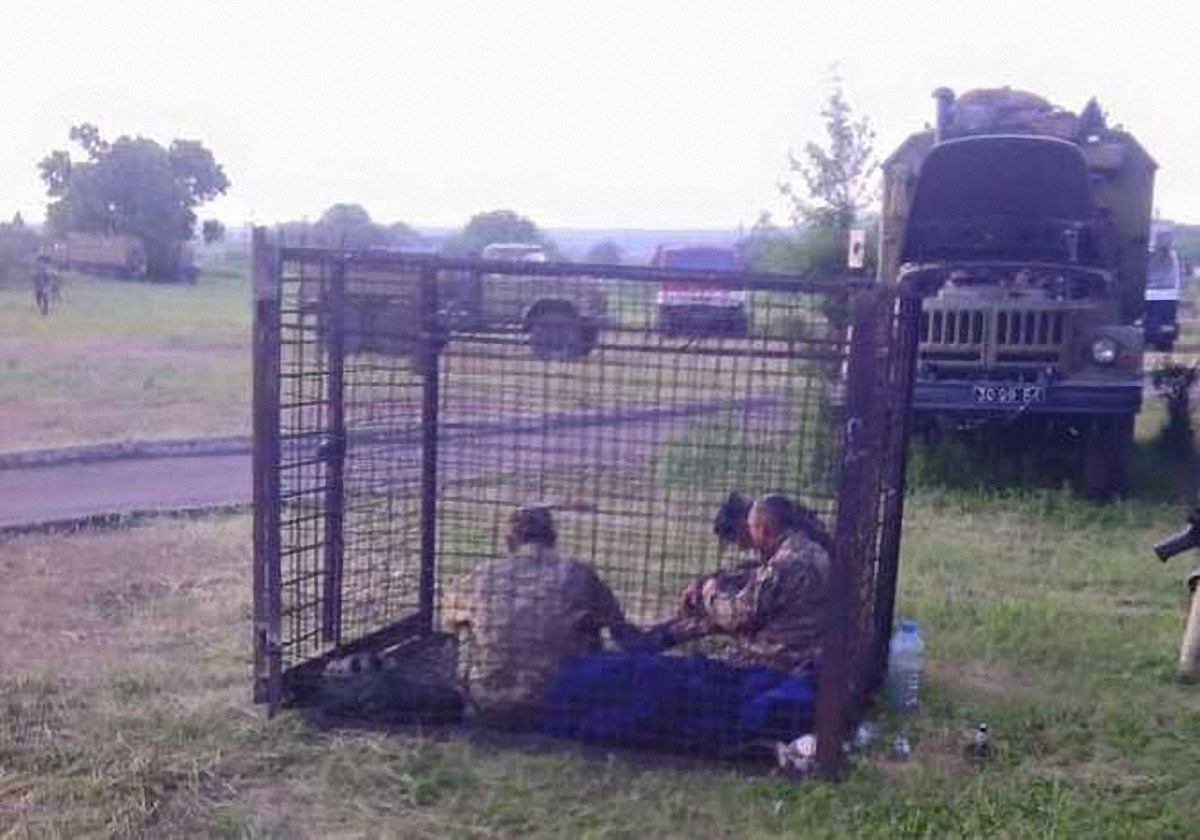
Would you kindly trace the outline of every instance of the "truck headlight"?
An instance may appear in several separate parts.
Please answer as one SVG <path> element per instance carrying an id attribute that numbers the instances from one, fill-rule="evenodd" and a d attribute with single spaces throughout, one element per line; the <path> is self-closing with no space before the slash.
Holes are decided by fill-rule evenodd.
<path id="1" fill-rule="evenodd" d="M 1119 347 L 1117 342 L 1113 339 L 1108 337 L 1101 337 L 1093 341 L 1090 348 L 1091 356 L 1094 362 L 1101 365 L 1111 365 L 1116 361 L 1118 354 Z"/>

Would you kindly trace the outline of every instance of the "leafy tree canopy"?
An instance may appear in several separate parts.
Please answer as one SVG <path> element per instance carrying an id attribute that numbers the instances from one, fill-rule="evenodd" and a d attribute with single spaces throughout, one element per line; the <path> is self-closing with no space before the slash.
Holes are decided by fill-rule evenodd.
<path id="1" fill-rule="evenodd" d="M 586 262 L 597 264 L 611 264 L 618 265 L 622 263 L 624 258 L 624 251 L 617 243 L 610 240 L 603 240 L 590 248 L 586 256 Z"/>
<path id="2" fill-rule="evenodd" d="M 224 224 L 218 220 L 214 219 L 210 219 L 203 222 L 201 229 L 201 233 L 202 241 L 206 244 L 211 244 L 218 243 L 224 240 L 226 230 Z"/>
<path id="3" fill-rule="evenodd" d="M 112 142 L 105 141 L 96 126 L 86 123 L 71 128 L 68 139 L 83 149 L 85 160 L 74 160 L 66 150 L 52 150 L 38 166 L 50 200 L 47 210 L 47 224 L 52 233 L 60 236 L 70 231 L 139 236 L 147 254 L 148 274 L 163 278 L 175 276 L 179 269 L 180 245 L 194 237 L 196 220 L 195 208 L 225 193 L 231 184 L 210 150 L 195 140 L 174 140 L 167 148 L 148 138 L 123 136 Z"/>
<path id="4" fill-rule="evenodd" d="M 807 142 L 800 153 L 789 152 L 789 174 L 778 188 L 790 206 L 791 221 L 798 240 L 785 248 L 775 250 L 776 259 L 783 259 L 790 253 L 787 264 L 775 267 L 795 270 L 837 272 L 845 270 L 849 230 L 866 223 L 866 215 L 876 200 L 879 163 L 874 152 L 875 133 L 867 117 L 857 118 L 845 97 L 840 79 L 835 74 L 829 97 L 822 111 L 826 133 L 825 143 Z M 868 246 L 868 263 L 875 256 Z"/>
<path id="5" fill-rule="evenodd" d="M 297 235 L 303 239 L 311 239 L 320 245 L 334 247 L 363 248 L 399 247 L 410 243 L 419 236 L 412 228 L 403 222 L 397 222 L 387 225 L 377 224 L 362 205 L 354 203 L 337 203 L 328 208 L 312 226 L 301 223 L 291 223 L 287 228 L 287 236 Z"/>
<path id="6" fill-rule="evenodd" d="M 495 210 L 474 215 L 457 237 L 447 243 L 447 251 L 456 254 L 478 255 L 487 245 L 497 243 L 524 243 L 541 245 L 553 254 L 557 253 L 553 245 L 533 221 L 510 210 Z"/>

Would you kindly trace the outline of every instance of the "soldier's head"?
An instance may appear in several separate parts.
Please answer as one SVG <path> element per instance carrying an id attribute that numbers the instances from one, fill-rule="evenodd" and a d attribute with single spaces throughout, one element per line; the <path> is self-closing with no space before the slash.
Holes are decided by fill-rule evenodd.
<path id="1" fill-rule="evenodd" d="M 751 544 L 766 556 L 772 553 L 779 545 L 796 527 L 796 518 L 794 506 L 787 497 L 777 494 L 767 494 L 757 499 L 751 507 L 748 518 L 748 529 Z"/>
<path id="2" fill-rule="evenodd" d="M 748 515 L 751 504 L 736 491 L 730 493 L 718 510 L 713 522 L 713 531 L 722 544 L 732 544 L 744 549 L 753 548 L 748 526 Z"/>
<path id="3" fill-rule="evenodd" d="M 516 552 L 521 546 L 529 544 L 552 548 L 556 545 L 557 535 L 550 510 L 547 506 L 529 505 L 524 506 L 513 512 L 509 519 L 509 528 L 507 536 L 507 547 L 510 552 Z"/>

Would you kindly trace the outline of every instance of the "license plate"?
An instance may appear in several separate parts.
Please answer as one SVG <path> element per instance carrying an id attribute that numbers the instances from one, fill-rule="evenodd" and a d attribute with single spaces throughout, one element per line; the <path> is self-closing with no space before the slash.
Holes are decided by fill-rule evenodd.
<path id="1" fill-rule="evenodd" d="M 979 403 L 986 403 L 1022 405 L 1033 403 L 1044 402 L 1046 397 L 1045 387 L 1041 385 L 998 385 L 994 386 L 977 385 L 973 387 L 974 402 Z"/>

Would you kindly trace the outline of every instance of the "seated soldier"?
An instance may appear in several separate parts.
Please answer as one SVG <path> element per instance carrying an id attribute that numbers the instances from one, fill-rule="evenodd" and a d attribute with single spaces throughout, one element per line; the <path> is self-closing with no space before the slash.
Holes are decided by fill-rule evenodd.
<path id="1" fill-rule="evenodd" d="M 827 609 L 831 540 L 816 518 L 781 495 L 764 495 L 749 508 L 744 534 L 735 532 L 734 541 L 756 549 L 759 561 L 701 577 L 685 587 L 676 616 L 656 628 L 657 641 L 663 648 L 715 634 L 729 635 L 735 642 L 730 660 L 737 664 L 764 666 L 799 675 L 814 673 L 819 664 Z"/>
<path id="2" fill-rule="evenodd" d="M 573 657 L 602 650 L 601 629 L 606 628 L 620 647 L 636 648 L 644 635 L 626 621 L 617 599 L 588 564 L 560 556 L 555 549 L 557 535 L 549 510 L 542 507 L 524 507 L 510 516 L 507 544 L 510 557 L 483 562 L 453 584 L 443 601 L 448 627 L 464 634 L 463 660 L 466 664 L 466 688 L 478 712 L 494 721 L 515 723 L 541 712 L 545 691 L 555 679 L 563 663 Z"/>

